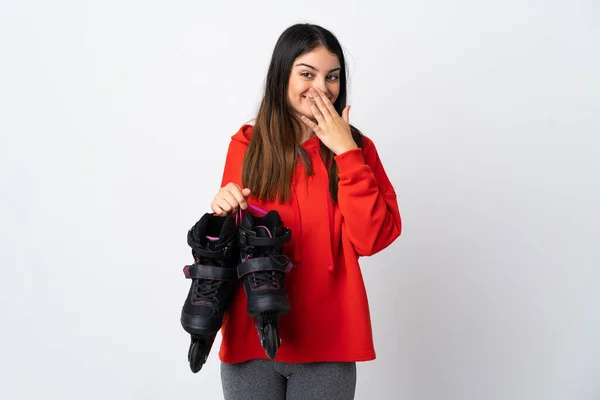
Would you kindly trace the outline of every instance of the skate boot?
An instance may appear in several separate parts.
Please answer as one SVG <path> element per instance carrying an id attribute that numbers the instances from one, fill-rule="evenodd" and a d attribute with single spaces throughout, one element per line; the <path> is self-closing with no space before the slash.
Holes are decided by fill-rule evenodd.
<path id="1" fill-rule="evenodd" d="M 239 261 L 239 253 L 236 246 L 237 234 L 236 222 L 233 217 L 221 217 L 207 213 L 189 230 L 187 239 L 192 251 L 195 264 L 184 267 L 185 277 L 193 280 L 181 314 L 181 323 L 183 327 L 191 336 L 191 342 L 188 354 L 188 359 L 192 373 L 197 373 L 206 361 L 217 333 L 221 327 L 224 313 L 230 302 L 236 287 L 238 280 L 236 267 Z"/>
<path id="2" fill-rule="evenodd" d="M 239 277 L 243 282 L 248 301 L 248 314 L 254 318 L 255 324 L 262 346 L 271 360 L 275 357 L 281 343 L 278 322 L 279 315 L 287 313 L 290 309 L 290 303 L 285 291 L 284 282 L 284 275 L 291 270 L 292 264 L 288 257 L 282 254 L 283 244 L 291 240 L 291 231 L 283 225 L 278 213 L 274 210 L 261 217 L 257 217 L 249 212 L 245 213 L 241 223 L 238 227 L 238 240 L 241 263 L 237 267 Z"/>

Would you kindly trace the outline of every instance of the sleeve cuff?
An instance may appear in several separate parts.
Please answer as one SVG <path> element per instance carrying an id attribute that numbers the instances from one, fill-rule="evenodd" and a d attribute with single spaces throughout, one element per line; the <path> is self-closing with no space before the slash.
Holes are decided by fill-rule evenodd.
<path id="1" fill-rule="evenodd" d="M 338 167 L 338 173 L 342 173 L 350 171 L 355 169 L 358 167 L 366 165 L 362 151 L 359 147 L 355 149 L 349 150 L 334 157 L 335 160 Z"/>

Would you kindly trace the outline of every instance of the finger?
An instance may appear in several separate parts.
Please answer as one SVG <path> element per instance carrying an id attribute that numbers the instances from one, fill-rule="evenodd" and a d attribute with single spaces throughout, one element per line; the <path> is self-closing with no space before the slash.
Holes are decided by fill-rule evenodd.
<path id="1" fill-rule="evenodd" d="M 247 188 L 242 189 L 239 185 L 233 182 L 228 183 L 224 188 L 229 190 L 230 192 L 235 193 L 238 191 L 245 197 L 248 197 L 251 193 L 251 189 Z"/>
<path id="2" fill-rule="evenodd" d="M 349 111 L 351 107 L 350 105 L 349 105 L 345 107 L 342 113 L 342 117 L 345 122 L 348 123 L 349 123 Z"/>
<path id="3" fill-rule="evenodd" d="M 235 195 L 235 199 L 237 200 L 239 206 L 242 210 L 246 210 L 246 209 L 248 206 L 248 204 L 245 196 L 244 196 L 241 191 L 239 194 Z"/>
<path id="4" fill-rule="evenodd" d="M 244 195 L 242 190 L 236 184 L 236 186 L 232 188 L 229 192 L 231 195 L 235 200 L 242 208 L 242 209 L 246 209 L 247 205 L 246 201 L 246 197 Z"/>
<path id="5" fill-rule="evenodd" d="M 222 209 L 226 214 L 226 215 L 230 215 L 234 213 L 234 210 L 232 206 L 226 200 L 221 198 L 222 199 L 218 199 L 216 205 Z"/>
<path id="6" fill-rule="evenodd" d="M 233 193 L 229 192 L 224 192 L 222 196 L 222 199 L 228 203 L 231 207 L 231 211 L 233 212 L 237 212 L 239 205 L 237 198 Z M 219 202 L 219 204 L 223 209 L 223 202 Z"/>
<path id="7" fill-rule="evenodd" d="M 316 124 L 308 118 L 306 116 L 302 115 L 301 117 L 301 121 L 307 126 L 311 129 L 316 132 L 316 130 L 318 127 L 318 125 Z"/>
<path id="8" fill-rule="evenodd" d="M 238 195 L 240 194 L 236 195 L 230 192 L 231 193 L 226 193 L 223 197 L 224 200 L 231 205 L 231 211 L 235 213 L 236 211 L 237 213 L 239 206 L 240 208 L 240 203 L 238 200 L 238 196 L 242 197 L 244 196 Z"/>
<path id="9" fill-rule="evenodd" d="M 322 124 L 326 122 L 326 121 L 323 115 L 319 109 L 318 106 L 312 103 L 310 103 L 309 106 L 313 114 L 313 117 L 317 120 L 318 124 Z"/>
<path id="10" fill-rule="evenodd" d="M 215 214 L 219 215 L 220 216 L 226 215 L 226 211 L 221 208 L 218 203 L 219 200 L 216 195 L 211 204 L 211 208 Z"/>
<path id="11" fill-rule="evenodd" d="M 231 191 L 237 189 L 241 191 L 241 187 L 237 184 L 233 182 L 229 182 L 224 188 L 225 188 Z"/>
<path id="12" fill-rule="evenodd" d="M 313 89 L 312 90 L 312 94 L 316 104 L 323 117 L 327 121 L 331 119 L 331 115 L 329 110 L 325 104 L 323 100 L 320 92 Z"/>
<path id="13" fill-rule="evenodd" d="M 334 106 L 330 99 L 326 96 L 325 92 L 320 89 L 318 89 L 318 91 L 319 95 L 323 102 L 323 103 L 329 112 L 331 116 L 338 115 L 337 111 Z"/>
<path id="14" fill-rule="evenodd" d="M 225 211 L 220 207 L 216 204 L 212 204 L 211 207 L 214 213 L 217 215 L 222 217 L 227 215 L 227 212 Z"/>

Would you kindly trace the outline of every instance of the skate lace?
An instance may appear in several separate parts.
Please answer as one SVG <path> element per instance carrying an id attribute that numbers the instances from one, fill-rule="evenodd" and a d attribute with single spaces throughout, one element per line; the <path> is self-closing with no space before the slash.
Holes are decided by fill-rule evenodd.
<path id="1" fill-rule="evenodd" d="M 214 280 L 204 279 L 198 278 L 195 283 L 195 288 L 193 296 L 193 301 L 203 300 L 207 300 L 211 301 L 216 299 L 218 292 L 219 287 L 221 282 L 218 280 Z M 214 249 L 213 244 L 219 240 L 219 237 L 217 237 L 206 235 L 205 238 L 209 240 L 207 247 L 209 249 Z M 208 263 L 210 260 L 205 259 L 202 257 L 195 257 L 195 263 L 199 264 Z"/>
<path id="2" fill-rule="evenodd" d="M 220 281 L 215 280 L 197 279 L 196 286 L 194 294 L 194 300 L 210 300 L 214 299 L 217 294 Z"/>
<path id="3" fill-rule="evenodd" d="M 283 277 L 282 274 L 274 271 L 262 271 L 260 272 L 256 272 L 252 274 L 253 279 L 252 286 L 256 288 L 267 289 L 279 289 L 280 285 L 280 281 Z M 267 237 L 272 238 L 273 236 L 269 228 L 263 225 L 255 226 L 255 230 L 258 232 L 261 228 L 263 233 L 266 233 Z M 273 249 L 268 247 L 254 255 L 261 257 L 269 256 Z M 252 257 L 253 256 L 248 256 L 247 259 Z"/>
<path id="4" fill-rule="evenodd" d="M 280 286 L 279 281 L 280 279 L 279 274 L 274 271 L 267 271 L 263 272 L 259 272 L 253 273 L 253 286 L 262 288 L 271 289 L 278 289 Z"/>

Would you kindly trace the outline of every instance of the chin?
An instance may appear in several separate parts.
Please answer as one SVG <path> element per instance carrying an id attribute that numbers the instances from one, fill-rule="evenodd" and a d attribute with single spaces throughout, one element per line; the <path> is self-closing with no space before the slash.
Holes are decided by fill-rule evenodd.
<path id="1" fill-rule="evenodd" d="M 306 116 L 312 120 L 314 120 L 314 117 L 312 111 L 307 107 L 293 107 L 291 111 L 292 111 L 293 114 L 299 118 L 302 116 Z"/>

